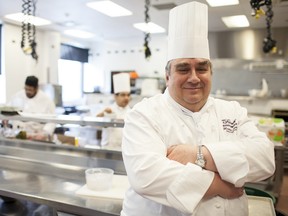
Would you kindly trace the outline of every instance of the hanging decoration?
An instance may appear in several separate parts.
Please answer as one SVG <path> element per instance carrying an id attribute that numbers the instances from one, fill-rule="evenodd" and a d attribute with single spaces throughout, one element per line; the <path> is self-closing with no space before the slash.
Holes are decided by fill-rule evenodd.
<path id="1" fill-rule="evenodd" d="M 150 35 L 150 31 L 149 33 L 148 29 L 146 33 L 145 31 L 144 44 L 145 58 L 148 59 L 149 59 L 151 55 L 151 51 L 149 47 Z M 145 22 L 147 26 L 150 21 L 149 10 L 150 4 L 150 0 L 145 0 L 145 14 L 144 12 L 145 18 Z"/>
<path id="2" fill-rule="evenodd" d="M 22 31 L 21 48 L 25 54 L 30 55 L 31 55 L 33 59 L 38 60 L 38 56 L 36 52 L 36 30 L 35 25 L 31 23 L 31 18 L 35 16 L 36 6 L 36 4 L 37 0 L 21 0 L 23 1 L 22 8 L 22 13 L 24 17 L 24 18 L 22 22 Z"/>
<path id="3" fill-rule="evenodd" d="M 266 15 L 266 23 L 267 35 L 265 39 L 264 37 L 263 44 L 263 52 L 266 53 L 270 53 L 268 52 L 275 53 L 276 53 L 277 50 L 276 45 L 276 41 L 272 39 L 271 27 L 272 19 L 274 14 L 272 10 L 272 0 L 250 0 L 250 4 L 253 10 L 252 11 L 251 15 L 256 17 L 254 18 L 258 19 L 261 15 Z M 267 9 L 266 12 L 261 8 L 262 6 L 266 6 Z"/>

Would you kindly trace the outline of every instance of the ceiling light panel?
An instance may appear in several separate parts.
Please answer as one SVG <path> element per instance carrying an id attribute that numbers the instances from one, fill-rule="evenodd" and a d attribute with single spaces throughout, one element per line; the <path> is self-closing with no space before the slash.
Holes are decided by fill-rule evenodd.
<path id="1" fill-rule="evenodd" d="M 144 32 L 151 33 L 164 33 L 166 30 L 160 26 L 152 22 L 148 22 L 150 23 L 137 23 L 133 24 L 134 27 Z"/>
<path id="2" fill-rule="evenodd" d="M 74 37 L 86 39 L 91 38 L 93 38 L 95 35 L 89 32 L 75 29 L 69 29 L 71 30 L 66 30 L 65 29 L 64 34 Z"/>
<path id="3" fill-rule="evenodd" d="M 100 1 L 90 2 L 86 3 L 87 6 L 102 13 L 111 17 L 129 16 L 132 15 L 132 12 L 125 8 L 109 0 L 103 0 L 105 1 Z"/>
<path id="4" fill-rule="evenodd" d="M 206 0 L 208 4 L 212 7 L 226 6 L 233 5 L 237 5 L 239 4 L 239 0 Z"/>
<path id="5" fill-rule="evenodd" d="M 13 13 L 15 14 L 10 14 L 3 16 L 7 19 L 13 21 L 15 21 L 20 23 L 24 22 L 25 23 L 30 23 L 36 26 L 40 26 L 47 25 L 51 24 L 51 21 L 38 17 L 37 17 L 30 15 L 25 15 L 22 13 Z"/>
<path id="6" fill-rule="evenodd" d="M 236 15 L 238 16 L 223 17 L 221 18 L 222 20 L 228 28 L 247 27 L 250 25 L 248 20 L 246 16 L 244 15 Z"/>

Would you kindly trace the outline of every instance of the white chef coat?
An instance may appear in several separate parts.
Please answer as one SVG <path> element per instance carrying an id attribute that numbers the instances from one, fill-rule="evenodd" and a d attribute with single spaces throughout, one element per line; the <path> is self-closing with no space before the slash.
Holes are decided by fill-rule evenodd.
<path id="1" fill-rule="evenodd" d="M 107 128 L 102 128 L 102 135 L 101 142 L 101 146 L 108 149 L 119 150 L 121 150 L 122 136 L 122 134 L 123 128 L 109 127 Z M 113 118 L 120 119 L 124 119 L 127 112 L 127 111 L 131 109 L 129 105 L 125 106 L 127 107 L 122 107 L 118 106 L 116 102 L 114 102 L 111 107 L 110 107 L 112 111 L 113 117 Z"/>
<path id="2" fill-rule="evenodd" d="M 248 119 L 246 109 L 241 107 L 238 102 L 230 102 L 209 97 L 208 101 L 200 111 L 194 113 L 177 104 L 170 96 L 167 89 L 164 94 L 154 96 L 139 103 L 126 115 L 122 145 L 123 158 L 131 188 L 126 191 L 121 216 L 213 216 L 248 216 L 248 202 L 245 194 L 237 199 L 224 199 L 218 196 L 210 199 L 202 199 L 214 177 L 214 173 L 191 163 L 184 165 L 166 158 L 167 148 L 172 145 L 179 144 L 195 145 L 202 144 L 208 148 L 213 158 L 222 179 L 232 183 L 237 187 L 243 186 L 245 182 L 256 182 L 270 177 L 273 173 L 275 168 L 274 153 L 274 147 L 266 135 L 258 130 L 252 121 Z"/>
<path id="3" fill-rule="evenodd" d="M 47 114 L 55 114 L 55 104 L 42 90 L 38 89 L 37 93 L 33 98 L 29 98 L 27 97 L 24 89 L 14 95 L 11 100 L 8 104 L 11 106 L 19 108 L 23 113 Z M 38 132 L 43 131 L 51 135 L 54 131 L 55 127 L 55 123 L 49 123 L 43 124 L 35 122 L 26 122 L 14 121 L 13 124 L 13 128 L 19 128 L 25 130 L 29 132 Z"/>

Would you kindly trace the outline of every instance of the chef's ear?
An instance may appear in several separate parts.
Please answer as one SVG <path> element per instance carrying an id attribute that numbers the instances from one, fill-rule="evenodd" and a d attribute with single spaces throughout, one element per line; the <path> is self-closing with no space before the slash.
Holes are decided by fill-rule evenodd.
<path id="1" fill-rule="evenodd" d="M 171 63 L 172 62 L 168 61 L 165 67 L 165 77 L 167 82 L 169 79 L 170 72 L 171 68 Z"/>
<path id="2" fill-rule="evenodd" d="M 169 80 L 169 76 L 166 72 L 166 74 L 165 77 L 167 82 Z"/>

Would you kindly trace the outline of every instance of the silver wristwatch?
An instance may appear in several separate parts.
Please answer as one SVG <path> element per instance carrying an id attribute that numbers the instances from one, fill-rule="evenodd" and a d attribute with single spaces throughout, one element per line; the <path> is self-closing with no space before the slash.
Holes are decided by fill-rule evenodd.
<path id="1" fill-rule="evenodd" d="M 197 165 L 201 167 L 201 168 L 205 168 L 206 162 L 206 161 L 202 152 L 202 145 L 200 145 L 198 146 L 197 157 L 195 163 Z"/>

